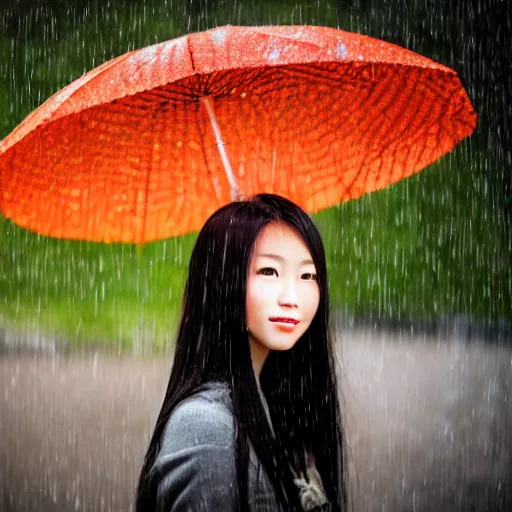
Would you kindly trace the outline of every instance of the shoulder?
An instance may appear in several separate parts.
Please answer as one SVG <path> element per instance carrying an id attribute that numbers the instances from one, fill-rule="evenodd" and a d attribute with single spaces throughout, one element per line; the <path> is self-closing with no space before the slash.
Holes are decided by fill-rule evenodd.
<path id="1" fill-rule="evenodd" d="M 174 511 L 181 510 L 207 511 L 214 510 L 224 510 L 228 511 L 236 509 L 236 467 L 235 444 L 233 415 L 230 408 L 229 390 L 216 388 L 203 390 L 186 399 L 175 408 L 167 423 L 153 470 L 153 477 L 157 486 L 157 496 L 158 510 Z"/>
<path id="2" fill-rule="evenodd" d="M 196 393 L 179 404 L 172 412 L 167 423 L 162 440 L 161 447 L 161 452 L 173 451 L 177 449 L 201 445 L 231 446 L 234 439 L 234 419 L 232 411 L 229 389 L 221 384 L 210 384 L 207 388 Z"/>

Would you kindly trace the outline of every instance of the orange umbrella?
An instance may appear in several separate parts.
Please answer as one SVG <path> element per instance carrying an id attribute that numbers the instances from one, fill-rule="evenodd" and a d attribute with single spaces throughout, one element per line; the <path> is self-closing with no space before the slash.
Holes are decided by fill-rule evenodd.
<path id="1" fill-rule="evenodd" d="M 419 171 L 443 155 L 474 130 L 477 117 L 455 71 L 402 48 L 373 38 L 324 27 L 303 26 L 235 27 L 228 26 L 186 36 L 122 55 L 96 68 L 52 96 L 0 143 L 0 211 L 19 225 L 48 236 L 98 241 L 142 243 L 198 230 L 211 213 L 234 198 L 270 191 L 288 197 L 311 213 L 382 188 Z"/>

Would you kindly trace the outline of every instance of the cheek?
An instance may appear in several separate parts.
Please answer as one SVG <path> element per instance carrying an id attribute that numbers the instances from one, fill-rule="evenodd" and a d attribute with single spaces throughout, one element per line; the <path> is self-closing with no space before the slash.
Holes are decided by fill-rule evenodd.
<path id="1" fill-rule="evenodd" d="M 320 294 L 318 285 L 314 290 L 310 291 L 307 298 L 306 307 L 309 314 L 311 321 L 316 313 L 318 309 L 320 298 Z"/>
<path id="2" fill-rule="evenodd" d="M 258 318 L 258 315 L 262 313 L 262 308 L 265 304 L 266 298 L 268 298 L 265 292 L 264 288 L 258 280 L 253 279 L 249 279 L 248 281 L 246 297 L 246 313 L 248 324 L 255 320 L 254 319 Z"/>
<path id="3" fill-rule="evenodd" d="M 250 324 L 252 323 L 254 316 L 257 310 L 257 306 L 252 295 L 248 288 L 246 298 L 246 315 L 247 323 Z"/>

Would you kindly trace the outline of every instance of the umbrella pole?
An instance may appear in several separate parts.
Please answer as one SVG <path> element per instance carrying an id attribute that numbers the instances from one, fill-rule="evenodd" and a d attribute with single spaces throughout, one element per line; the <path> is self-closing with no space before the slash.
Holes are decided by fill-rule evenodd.
<path id="1" fill-rule="evenodd" d="M 201 100 L 208 114 L 213 131 L 214 132 L 218 149 L 231 190 L 231 197 L 232 201 L 239 200 L 243 198 L 239 187 L 231 167 L 227 153 L 225 149 L 225 144 L 222 138 L 222 135 L 213 108 L 212 104 L 208 96 L 203 96 Z"/>

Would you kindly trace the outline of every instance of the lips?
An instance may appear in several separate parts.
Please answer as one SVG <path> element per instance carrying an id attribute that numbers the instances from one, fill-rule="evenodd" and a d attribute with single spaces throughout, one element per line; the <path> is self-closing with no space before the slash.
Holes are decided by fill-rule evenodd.
<path id="1" fill-rule="evenodd" d="M 272 317 L 268 319 L 273 322 L 280 323 L 288 324 L 293 325 L 297 325 L 299 322 L 299 320 L 291 318 L 285 317 Z"/>

